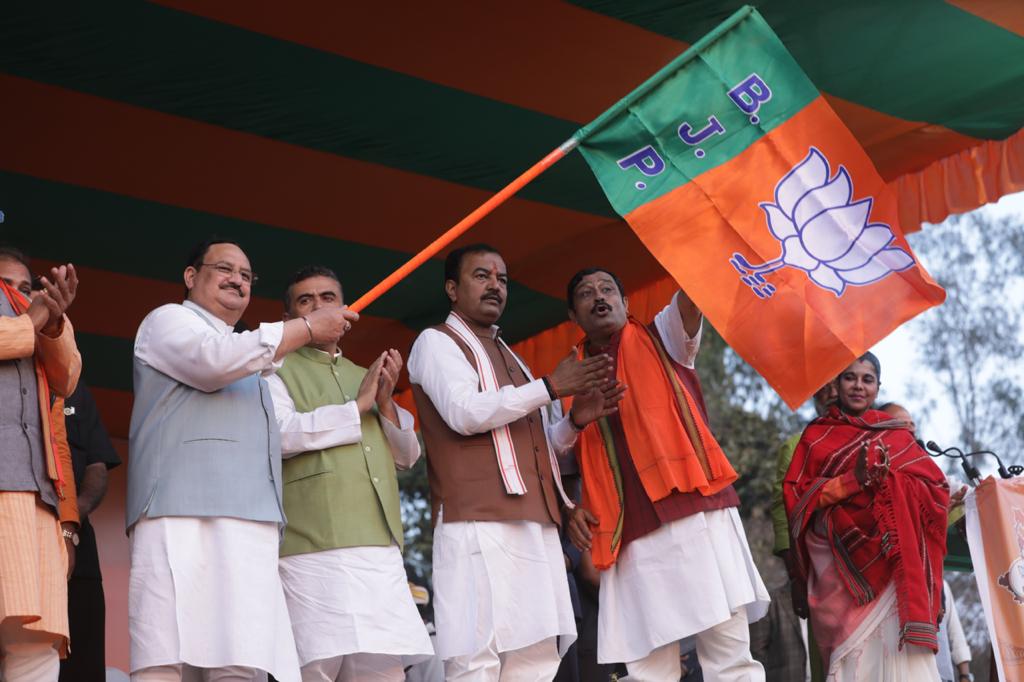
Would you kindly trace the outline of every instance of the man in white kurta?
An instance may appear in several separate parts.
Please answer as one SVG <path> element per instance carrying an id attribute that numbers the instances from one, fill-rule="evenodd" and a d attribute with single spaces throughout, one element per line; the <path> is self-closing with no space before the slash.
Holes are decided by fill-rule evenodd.
<path id="1" fill-rule="evenodd" d="M 444 660 L 447 680 L 551 680 L 557 671 L 560 657 L 577 636 L 558 532 L 559 506 L 565 504 L 553 451 L 561 451 L 575 436 L 568 416 L 549 425 L 545 409 L 559 397 L 589 389 L 608 371 L 606 357 L 582 363 L 569 359 L 547 377 L 536 380 L 500 339 L 496 323 L 506 303 L 508 279 L 503 259 L 492 248 L 478 245 L 452 251 L 445 263 L 445 288 L 453 307 L 446 324 L 426 330 L 417 338 L 409 357 L 409 371 L 427 450 L 434 518 L 433 572 L 438 655 Z"/>
<path id="2" fill-rule="evenodd" d="M 360 682 L 367 680 L 400 682 L 405 679 L 404 667 L 434 655 L 432 646 L 409 589 L 400 546 L 403 541 L 396 469 L 409 469 L 420 457 L 420 448 L 412 416 L 391 398 L 403 363 L 395 349 L 384 351 L 366 371 L 344 358 L 336 340 L 290 353 L 278 374 L 267 377 L 281 434 L 285 510 L 289 520 L 279 566 L 304 682 Z M 285 319 L 293 319 L 325 307 L 341 307 L 344 298 L 335 272 L 321 266 L 309 266 L 297 272 L 288 287 Z"/>
<path id="3" fill-rule="evenodd" d="M 148 315 L 140 327 L 135 342 L 135 397 L 131 428 L 127 514 L 131 558 L 129 612 L 133 680 L 248 680 L 265 678 L 268 671 L 282 682 L 298 681 L 298 664 L 277 567 L 278 542 L 284 519 L 280 509 L 280 456 L 277 427 L 265 382 L 259 376 L 272 371 L 283 356 L 307 343 L 339 337 L 357 316 L 342 310 L 321 311 L 293 321 L 262 324 L 255 330 L 235 335 L 233 328 L 247 305 L 255 276 L 243 251 L 232 242 L 206 242 L 195 249 L 183 274 L 189 300 L 160 307 Z"/>

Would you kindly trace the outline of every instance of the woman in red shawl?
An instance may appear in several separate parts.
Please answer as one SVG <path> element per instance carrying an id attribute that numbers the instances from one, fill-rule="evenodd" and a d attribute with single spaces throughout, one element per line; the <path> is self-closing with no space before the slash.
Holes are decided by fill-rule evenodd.
<path id="1" fill-rule="evenodd" d="M 877 358 L 868 352 L 837 377 L 838 403 L 807 427 L 795 452 L 783 486 L 795 558 L 794 590 L 806 590 L 810 619 L 831 682 L 922 682 L 939 679 L 934 656 L 941 601 L 948 489 L 942 472 L 915 440 L 907 424 L 871 408 L 878 391 L 880 368 Z"/>

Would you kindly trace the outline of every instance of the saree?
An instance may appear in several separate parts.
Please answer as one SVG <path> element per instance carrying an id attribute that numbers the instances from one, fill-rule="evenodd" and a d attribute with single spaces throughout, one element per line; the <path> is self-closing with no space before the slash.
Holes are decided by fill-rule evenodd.
<path id="1" fill-rule="evenodd" d="M 835 652 L 850 648 L 828 634 L 852 637 L 860 624 L 874 620 L 879 628 L 883 620 L 876 617 L 882 596 L 894 595 L 898 627 L 893 634 L 895 648 L 902 651 L 907 643 L 937 651 L 937 635 L 942 589 L 942 562 L 944 558 L 948 489 L 943 473 L 919 445 L 905 424 L 880 411 L 869 410 L 859 417 L 849 416 L 833 406 L 827 414 L 807 426 L 782 485 L 798 577 L 816 587 L 818 602 L 810 614 L 816 635 L 823 630 L 822 655 L 827 662 Z M 865 488 L 856 483 L 853 474 L 858 455 L 866 445 L 869 469 L 880 461 L 882 449 L 887 450 L 889 471 Z M 834 490 L 845 487 L 851 494 L 834 495 Z"/>

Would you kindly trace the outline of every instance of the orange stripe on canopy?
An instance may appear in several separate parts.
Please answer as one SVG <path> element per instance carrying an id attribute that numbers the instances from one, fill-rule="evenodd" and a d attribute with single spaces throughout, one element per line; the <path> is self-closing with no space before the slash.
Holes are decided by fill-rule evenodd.
<path id="1" fill-rule="evenodd" d="M 901 176 L 889 184 L 898 196 L 900 220 L 906 232 L 917 230 L 922 222 L 937 223 L 954 214 L 966 212 L 998 199 L 1007 194 L 1024 191 L 1024 129 L 1002 141 L 989 141 L 935 162 L 918 172 Z"/>
<path id="2" fill-rule="evenodd" d="M 89 387 L 94 397 L 104 425 L 112 437 L 128 439 L 130 420 L 133 398 L 133 394 L 128 391 L 102 388 L 90 385 Z M 127 452 L 121 452 L 122 458 L 127 459 Z"/>

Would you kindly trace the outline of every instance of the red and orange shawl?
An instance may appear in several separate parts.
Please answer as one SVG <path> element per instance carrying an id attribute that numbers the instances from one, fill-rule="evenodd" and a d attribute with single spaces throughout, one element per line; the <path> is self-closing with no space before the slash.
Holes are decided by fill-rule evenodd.
<path id="1" fill-rule="evenodd" d="M 804 581 L 810 565 L 805 538 L 816 512 L 820 514 L 836 566 L 850 594 L 861 605 L 871 602 L 894 579 L 900 625 L 900 648 L 905 642 L 937 650 L 937 632 L 942 590 L 942 565 L 945 555 L 948 486 L 940 469 L 916 442 L 904 423 L 881 411 L 869 410 L 860 417 L 848 416 L 835 407 L 807 427 L 797 447 L 783 485 L 784 495 L 797 567 Z M 875 445 L 882 442 L 889 447 L 890 471 L 874 488 L 860 489 L 838 503 L 818 509 L 824 486 L 834 478 L 852 474 L 859 451 L 865 442 L 869 443 L 868 465 L 876 461 Z"/>

